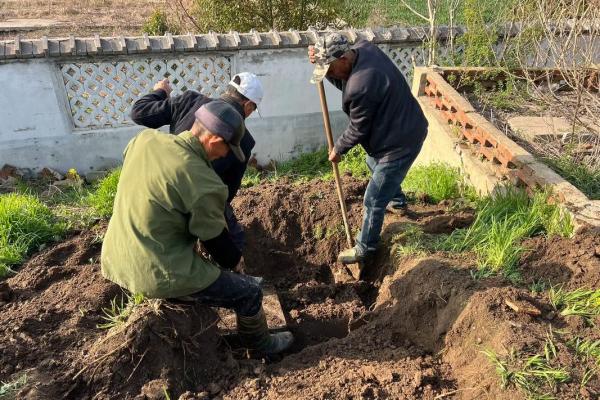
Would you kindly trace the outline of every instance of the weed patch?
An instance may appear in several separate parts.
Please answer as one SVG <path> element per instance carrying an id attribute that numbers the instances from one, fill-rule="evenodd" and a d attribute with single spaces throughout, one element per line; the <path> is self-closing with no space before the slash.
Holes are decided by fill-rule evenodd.
<path id="1" fill-rule="evenodd" d="M 479 269 L 483 271 L 500 272 L 512 280 L 517 279 L 518 275 L 516 269 L 517 263 L 522 253 L 525 249 L 520 243 L 522 239 L 541 233 L 552 235 L 570 236 L 573 231 L 573 226 L 569 216 L 556 205 L 548 204 L 550 196 L 549 192 L 537 192 L 531 200 L 524 191 L 513 188 L 506 188 L 501 193 L 479 200 L 477 204 L 478 213 L 475 221 L 469 228 L 456 230 L 437 246 L 439 250 L 456 251 L 474 251 L 477 255 Z"/>
<path id="2" fill-rule="evenodd" d="M 458 198 L 466 194 L 470 189 L 464 183 L 462 176 L 457 168 L 453 168 L 443 163 L 433 163 L 423 166 L 416 166 L 410 169 L 402 185 L 404 192 L 412 192 L 418 198 L 423 197 L 427 197 L 431 202 L 436 203 L 446 199 Z"/>
<path id="3" fill-rule="evenodd" d="M 571 378 L 569 373 L 555 361 L 557 354 L 557 350 L 551 338 L 548 338 L 544 346 L 544 350 L 543 354 L 536 354 L 523 357 L 512 350 L 508 357 L 504 358 L 499 357 L 495 352 L 489 349 L 482 351 L 494 367 L 501 380 L 503 389 L 513 385 L 525 393 L 529 399 L 542 399 L 549 400 L 555 398 L 552 394 L 558 384 L 569 382 Z"/>
<path id="4" fill-rule="evenodd" d="M 590 323 L 593 323 L 593 317 L 600 315 L 600 289 L 595 290 L 583 288 L 580 288 L 573 291 L 566 291 L 561 287 L 551 287 L 548 294 L 550 302 L 555 309 L 563 316 L 580 316 Z"/>
<path id="5" fill-rule="evenodd" d="M 128 318 L 136 306 L 141 305 L 145 298 L 142 294 L 135 294 L 131 295 L 127 295 L 125 298 L 122 296 L 119 303 L 116 297 L 111 300 L 110 308 L 104 308 L 103 310 L 104 316 L 101 317 L 106 321 L 103 323 L 98 325 L 97 327 L 103 329 L 109 329 L 117 326 L 127 321 Z"/>
<path id="6" fill-rule="evenodd" d="M 18 194 L 12 194 L 0 195 L 0 277 L 4 276 L 11 271 L 12 267 L 21 263 L 25 257 L 44 243 L 57 239 L 66 231 L 66 224 L 58 222 L 51 210 L 36 197 L 32 195 Z"/>
<path id="7" fill-rule="evenodd" d="M 407 224 L 402 230 L 402 232 L 395 235 L 392 239 L 393 246 L 392 249 L 393 254 L 398 258 L 412 256 L 420 256 L 428 253 L 435 249 L 438 241 L 437 235 L 426 234 L 422 229 L 415 225 L 411 224 Z"/>
<path id="8" fill-rule="evenodd" d="M 102 218 L 107 218 L 112 215 L 113 207 L 120 175 L 121 169 L 117 168 L 101 180 L 99 182 L 95 189 L 89 195 L 86 200 L 87 204 L 92 207 L 97 215 Z"/>

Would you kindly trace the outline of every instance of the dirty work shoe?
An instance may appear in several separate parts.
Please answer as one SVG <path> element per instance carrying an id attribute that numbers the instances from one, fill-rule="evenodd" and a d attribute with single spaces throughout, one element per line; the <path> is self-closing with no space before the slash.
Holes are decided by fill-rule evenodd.
<path id="1" fill-rule="evenodd" d="M 352 249 L 347 249 L 339 253 L 337 260 L 341 263 L 344 264 L 349 264 L 360 263 L 364 261 L 365 259 L 365 255 L 361 255 L 357 253 L 356 248 L 350 248 Z"/>

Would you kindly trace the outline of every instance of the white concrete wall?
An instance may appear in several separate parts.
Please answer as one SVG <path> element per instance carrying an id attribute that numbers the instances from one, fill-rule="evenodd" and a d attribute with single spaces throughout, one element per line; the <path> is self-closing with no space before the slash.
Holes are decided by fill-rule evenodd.
<path id="1" fill-rule="evenodd" d="M 66 99 L 65 89 L 57 65 L 53 59 L 0 62 L 0 168 L 5 164 L 35 169 L 49 167 L 62 171 L 75 168 L 82 173 L 114 166 L 121 162 L 121 153 L 130 138 L 140 131 L 141 127 L 131 126 L 86 130 L 74 129 Z M 235 53 L 232 74 L 243 71 L 250 71 L 259 75 L 265 88 L 265 97 L 260 107 L 261 118 L 256 112 L 247 122 L 248 127 L 256 139 L 255 155 L 260 164 L 265 164 L 272 160 L 285 160 L 303 151 L 311 150 L 326 144 L 317 90 L 315 86 L 309 83 L 312 67 L 307 61 L 306 48 L 270 50 L 240 50 Z M 347 122 L 347 118 L 341 110 L 341 93 L 327 82 L 326 88 L 334 133 L 339 135 Z"/>

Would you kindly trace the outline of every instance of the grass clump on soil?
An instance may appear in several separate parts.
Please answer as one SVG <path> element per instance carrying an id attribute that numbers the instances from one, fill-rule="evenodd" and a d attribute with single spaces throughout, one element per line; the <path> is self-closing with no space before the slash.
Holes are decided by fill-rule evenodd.
<path id="1" fill-rule="evenodd" d="M 584 339 L 579 337 L 576 337 L 566 343 L 568 346 L 573 349 L 578 356 L 584 359 L 584 361 L 593 360 L 598 367 L 600 367 L 600 340 L 592 341 L 588 339 Z"/>
<path id="2" fill-rule="evenodd" d="M 557 358 L 557 349 L 550 336 L 545 342 L 543 354 L 535 354 L 524 358 L 512 350 L 508 357 L 502 358 L 490 348 L 482 351 L 495 368 L 496 372 L 499 376 L 504 389 L 512 385 L 524 392 L 528 399 L 540 399 L 548 400 L 556 398 L 551 394 L 555 391 L 558 384 L 569 382 L 571 378 L 570 374 L 565 368 L 561 367 L 555 359 Z"/>
<path id="3" fill-rule="evenodd" d="M 66 224 L 58 221 L 49 208 L 36 196 L 25 194 L 12 193 L 0 195 L 0 277 L 4 277 L 12 271 L 12 267 L 21 263 L 26 256 L 43 244 L 49 241 L 58 239 L 66 230 Z"/>
<path id="4" fill-rule="evenodd" d="M 145 297 L 141 294 L 135 294 L 129 295 L 129 294 L 124 297 L 122 296 L 119 303 L 116 297 L 111 300 L 110 308 L 103 308 L 104 317 L 101 318 L 107 322 L 97 325 L 98 328 L 103 329 L 109 329 L 118 326 L 127 321 L 133 310 L 137 306 L 143 303 Z"/>
<path id="5" fill-rule="evenodd" d="M 86 200 L 87 204 L 93 208 L 96 215 L 101 218 L 107 218 L 112 215 L 113 207 L 120 175 L 121 171 L 121 168 L 117 168 L 109 173 L 108 175 L 99 181 L 97 185 L 87 198 Z"/>
<path id="6" fill-rule="evenodd" d="M 593 318 L 600 315 L 600 289 L 595 290 L 591 289 L 581 288 L 571 291 L 567 291 L 560 287 L 551 287 L 548 294 L 550 302 L 555 310 L 559 311 L 562 316 L 580 316 L 590 323 L 593 323 Z"/>
<path id="7" fill-rule="evenodd" d="M 394 235 L 392 239 L 393 247 L 392 253 L 398 258 L 413 256 L 423 256 L 436 248 L 439 238 L 434 235 L 426 234 L 419 226 L 412 224 L 406 224 L 400 233 Z"/>
<path id="8" fill-rule="evenodd" d="M 519 259 L 525 248 L 520 244 L 522 239 L 538 234 L 545 233 L 549 235 L 571 236 L 573 229 L 572 222 L 568 214 L 564 213 L 557 205 L 548 204 L 551 195 L 547 192 L 536 192 L 531 200 L 525 191 L 514 188 L 509 187 L 495 195 L 478 200 L 477 208 L 477 216 L 473 224 L 468 228 L 456 230 L 438 245 L 438 249 L 443 250 L 460 252 L 465 251 L 474 251 L 478 260 L 479 274 L 483 275 L 500 272 L 509 278 L 518 279 L 516 268 Z"/>
<path id="9" fill-rule="evenodd" d="M 27 384 L 27 374 L 24 374 L 11 382 L 0 382 L 0 399 L 4 399 L 13 398 L 17 391 L 23 387 Z"/>

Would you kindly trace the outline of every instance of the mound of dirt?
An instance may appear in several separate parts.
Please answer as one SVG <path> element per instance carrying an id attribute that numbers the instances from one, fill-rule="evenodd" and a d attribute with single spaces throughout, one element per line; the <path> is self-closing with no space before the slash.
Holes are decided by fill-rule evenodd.
<path id="1" fill-rule="evenodd" d="M 562 284 L 571 289 L 583 286 L 597 288 L 600 283 L 600 243 L 598 231 L 583 232 L 571 239 L 537 237 L 527 240 L 520 267 L 525 282 L 517 287 L 500 277 L 473 279 L 474 258 L 469 254 L 434 253 L 427 256 L 397 258 L 390 245 L 410 226 L 430 235 L 444 234 L 471 224 L 474 210 L 456 210 L 456 204 L 413 205 L 406 215 L 386 215 L 383 243 L 374 262 L 368 265 L 362 282 L 334 283 L 331 270 L 339 250 L 347 246 L 333 182 L 310 181 L 299 185 L 281 180 L 242 191 L 235 201 L 236 214 L 246 229 L 247 243 L 241 270 L 262 277 L 274 285 L 282 305 L 287 325 L 297 339 L 292 349 L 282 357 L 265 360 L 248 359 L 246 353 L 229 347 L 231 342 L 222 341 L 215 311 L 202 306 L 150 300 L 134 308 L 126 322 L 105 330 L 97 327 L 105 322 L 103 309 L 123 296 L 121 289 L 102 278 L 97 264 L 103 227 L 77 235 L 34 256 L 16 275 L 0 285 L 0 345 L 0 380 L 9 382 L 27 372 L 28 382 L 17 398 L 130 399 L 172 399 L 283 399 L 334 398 L 471 399 L 486 398 L 525 399 L 524 393 L 511 387 L 503 391 L 493 366 L 481 351 L 491 349 L 503 357 L 540 353 L 550 332 L 557 349 L 557 360 L 571 372 L 571 381 L 556 388 L 556 398 L 594 398 L 600 390 L 600 378 L 593 377 L 584 390 L 579 386 L 588 365 L 567 350 L 569 340 L 580 336 L 596 341 L 600 334 L 580 317 L 564 317 L 553 311 L 546 294 L 531 294 L 529 283 Z M 346 178 L 345 187 L 352 229 L 360 228 L 365 182 Z M 521 301 L 540 311 L 534 316 L 514 311 L 507 301 Z"/>
<path id="2" fill-rule="evenodd" d="M 74 237 L 35 256 L 13 277 L 3 283 L 6 303 L 2 306 L 0 316 L 1 353 L 0 381 L 11 382 L 14 377 L 26 374 L 29 383 L 16 397 L 29 399 L 88 398 L 104 399 L 121 398 L 132 398 L 144 391 L 145 398 L 163 398 L 163 389 L 180 393 L 188 389 L 202 389 L 202 383 L 209 383 L 228 376 L 232 364 L 237 365 L 228 352 L 220 352 L 220 339 L 216 331 L 216 312 L 200 305 L 189 306 L 155 302 L 136 307 L 127 322 L 107 330 L 98 328 L 99 324 L 105 323 L 103 309 L 110 307 L 111 300 L 116 299 L 119 304 L 124 295 L 123 290 L 101 277 L 99 264 L 93 262 L 99 258 L 100 244 L 96 239 L 96 233 L 88 232 Z M 160 380 L 153 393 L 152 387 L 143 389 L 147 382 Z M 80 264 L 89 260 L 93 263 Z"/>
<path id="3" fill-rule="evenodd" d="M 536 237 L 525 241 L 524 247 L 529 249 L 522 258 L 520 264 L 526 283 L 532 283 L 539 280 L 552 285 L 562 285 L 569 289 L 575 289 L 579 287 L 600 288 L 600 228 L 592 229 L 588 228 L 571 238 L 554 237 L 550 238 L 542 237 Z"/>
<path id="4" fill-rule="evenodd" d="M 247 232 L 247 245 L 244 254 L 244 271 L 250 274 L 261 276 L 273 283 L 279 288 L 289 288 L 300 282 L 308 282 L 333 283 L 333 278 L 330 267 L 335 262 L 338 252 L 346 246 L 345 234 L 334 183 L 315 180 L 301 184 L 290 184 L 280 180 L 275 183 L 269 183 L 247 189 L 233 201 L 237 216 Z M 346 179 L 344 186 L 350 224 L 354 228 L 359 228 L 362 216 L 362 197 L 367 182 L 351 179 Z"/>

